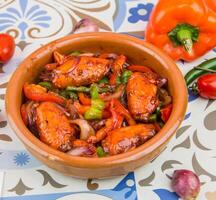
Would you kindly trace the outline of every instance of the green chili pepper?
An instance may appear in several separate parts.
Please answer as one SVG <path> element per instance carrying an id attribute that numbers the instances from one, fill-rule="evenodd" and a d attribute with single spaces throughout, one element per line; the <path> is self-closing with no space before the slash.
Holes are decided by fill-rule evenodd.
<path id="1" fill-rule="evenodd" d="M 90 95 L 92 99 L 98 99 L 99 98 L 98 87 L 94 84 L 92 84 L 90 90 Z"/>
<path id="2" fill-rule="evenodd" d="M 71 99 L 77 100 L 78 98 L 78 96 L 75 92 L 69 91 L 68 90 L 68 94 Z"/>
<path id="3" fill-rule="evenodd" d="M 155 112 L 153 115 L 152 113 L 149 117 L 149 121 L 152 122 L 156 122 L 157 120 L 157 114 Z"/>
<path id="4" fill-rule="evenodd" d="M 93 99 L 91 102 L 91 106 L 94 108 L 96 108 L 100 110 L 103 110 L 105 106 L 105 104 L 103 100 L 99 99 Z"/>
<path id="5" fill-rule="evenodd" d="M 68 91 L 79 92 L 89 93 L 90 92 L 90 88 L 82 86 L 79 87 L 69 86 L 65 89 Z"/>
<path id="6" fill-rule="evenodd" d="M 109 83 L 109 81 L 108 77 L 104 76 L 106 77 L 104 77 L 99 81 L 98 82 L 99 84 L 104 83 Z"/>
<path id="7" fill-rule="evenodd" d="M 106 154 L 101 146 L 98 146 L 96 150 L 96 152 L 99 158 L 100 157 L 104 157 L 108 154 Z"/>
<path id="8" fill-rule="evenodd" d="M 65 90 L 63 90 L 59 92 L 59 95 L 63 96 L 64 98 L 68 98 L 67 91 Z"/>
<path id="9" fill-rule="evenodd" d="M 79 51 L 72 51 L 74 52 L 70 53 L 70 55 L 75 56 L 77 56 L 81 54 L 81 52 Z"/>
<path id="10" fill-rule="evenodd" d="M 84 113 L 84 118 L 87 120 L 92 120 L 101 119 L 102 117 L 102 110 L 97 109 L 99 108 L 89 107 L 91 108 Z"/>
<path id="11" fill-rule="evenodd" d="M 53 83 L 49 82 L 43 81 L 45 82 L 39 82 L 38 85 L 39 85 L 48 89 L 48 90 L 52 89 L 52 84 Z"/>
<path id="12" fill-rule="evenodd" d="M 66 88 L 66 92 L 67 91 L 79 92 L 90 93 L 91 88 L 85 87 L 84 86 L 76 87 L 73 86 L 69 86 Z M 96 85 L 98 92 L 99 93 L 110 92 L 114 92 L 115 88 L 114 87 L 106 86 L 101 87 Z"/>
<path id="13" fill-rule="evenodd" d="M 62 91 L 61 90 L 59 94 L 64 97 L 66 98 L 70 98 L 76 100 L 78 99 L 78 97 L 76 93 L 71 91 L 63 90 Z"/>
<path id="14" fill-rule="evenodd" d="M 121 81 L 124 85 L 125 84 L 129 81 L 128 80 L 132 74 L 132 71 L 128 70 L 127 70 L 123 71 L 123 72 L 121 76 Z"/>
<path id="15" fill-rule="evenodd" d="M 187 85 L 189 85 L 196 79 L 200 76 L 204 74 L 210 73 L 209 70 L 216 70 L 216 58 L 211 58 L 213 59 L 207 60 L 203 62 L 199 65 L 193 69 L 188 72 L 185 76 L 185 78 L 184 76 Z"/>

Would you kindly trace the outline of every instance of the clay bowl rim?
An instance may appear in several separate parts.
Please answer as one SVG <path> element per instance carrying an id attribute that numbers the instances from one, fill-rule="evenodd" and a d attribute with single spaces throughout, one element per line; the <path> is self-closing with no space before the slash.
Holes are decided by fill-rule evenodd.
<path id="1" fill-rule="evenodd" d="M 57 161 L 70 166 L 89 169 L 105 167 L 122 164 L 139 159 L 145 156 L 161 146 L 163 144 L 171 138 L 181 123 L 183 121 L 187 106 L 187 91 L 183 76 L 175 63 L 166 55 L 160 50 L 154 46 L 141 40 L 131 36 L 114 33 L 101 32 L 97 33 L 86 33 L 69 35 L 49 43 L 35 51 L 26 58 L 21 63 L 13 74 L 8 84 L 6 92 L 6 110 L 9 122 L 11 126 L 17 135 L 27 147 L 48 159 Z M 133 150 L 118 155 L 100 158 L 77 157 L 68 155 L 52 148 L 42 142 L 31 133 L 24 124 L 18 111 L 16 111 L 16 107 L 13 100 L 15 98 L 20 98 L 14 92 L 14 86 L 19 80 L 19 76 L 24 72 L 22 72 L 26 65 L 33 59 L 37 58 L 38 55 L 43 55 L 48 49 L 53 51 L 56 47 L 56 45 L 60 44 L 64 46 L 64 44 L 72 40 L 76 40 L 82 38 L 88 39 L 95 38 L 99 38 L 107 40 L 111 37 L 110 42 L 114 40 L 120 40 L 124 43 L 135 46 L 141 50 L 146 51 L 157 59 L 164 66 L 170 66 L 165 70 L 171 70 L 176 82 L 178 86 L 174 86 L 175 90 L 178 90 L 177 97 L 173 102 L 173 110 L 169 119 L 162 129 L 152 138 L 142 145 Z"/>

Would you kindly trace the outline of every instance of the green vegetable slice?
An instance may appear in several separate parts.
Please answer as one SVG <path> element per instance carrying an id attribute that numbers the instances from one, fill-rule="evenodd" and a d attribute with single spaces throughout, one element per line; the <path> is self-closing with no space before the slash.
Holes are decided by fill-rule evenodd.
<path id="1" fill-rule="evenodd" d="M 53 89 L 52 88 L 52 83 L 51 82 L 43 81 L 45 82 L 40 82 L 37 84 L 48 89 L 49 90 Z"/>
<path id="2" fill-rule="evenodd" d="M 96 152 L 99 158 L 100 157 L 104 157 L 108 154 L 106 154 L 101 146 L 98 146 L 96 150 Z"/>
<path id="3" fill-rule="evenodd" d="M 87 120 L 92 120 L 101 119 L 102 117 L 102 110 L 97 109 L 99 108 L 89 107 L 91 108 L 84 113 L 84 118 Z"/>
<path id="4" fill-rule="evenodd" d="M 126 71 L 123 71 L 121 78 L 121 82 L 124 84 L 125 84 L 129 81 L 128 80 L 133 73 L 133 72 L 129 70 L 124 70 Z"/>

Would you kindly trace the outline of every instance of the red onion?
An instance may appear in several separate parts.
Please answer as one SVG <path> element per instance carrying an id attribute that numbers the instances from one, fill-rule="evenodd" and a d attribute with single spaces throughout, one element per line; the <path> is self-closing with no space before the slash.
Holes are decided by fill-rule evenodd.
<path id="1" fill-rule="evenodd" d="M 73 32 L 74 33 L 78 33 L 93 32 L 98 32 L 99 30 L 98 26 L 92 21 L 90 19 L 86 18 L 81 20 L 75 25 Z"/>
<path id="2" fill-rule="evenodd" d="M 90 156 L 94 154 L 94 150 L 93 152 L 92 149 L 88 147 L 83 146 L 81 147 L 76 147 L 67 152 L 67 154 L 74 156 Z"/>
<path id="3" fill-rule="evenodd" d="M 122 85 L 120 85 L 115 93 L 105 96 L 101 96 L 101 99 L 105 101 L 110 101 L 112 99 L 116 99 L 120 98 L 124 91 L 125 87 Z"/>
<path id="4" fill-rule="evenodd" d="M 192 171 L 183 169 L 184 170 L 175 170 L 172 178 L 172 182 L 171 184 L 174 191 L 184 200 L 193 200 L 197 197 L 200 190 L 200 181 L 197 175 L 193 172 Z"/>
<path id="5" fill-rule="evenodd" d="M 95 135 L 95 132 L 91 125 L 89 125 L 89 124 L 86 120 L 82 119 L 74 119 L 76 120 L 72 120 L 71 123 L 77 124 L 80 128 L 80 139 L 83 140 L 87 140 L 87 138 L 91 135 Z"/>

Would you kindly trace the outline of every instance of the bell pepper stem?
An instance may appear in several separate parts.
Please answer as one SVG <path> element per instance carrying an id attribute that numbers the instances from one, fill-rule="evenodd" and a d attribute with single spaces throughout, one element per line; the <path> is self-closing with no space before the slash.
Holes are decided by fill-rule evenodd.
<path id="1" fill-rule="evenodd" d="M 185 23 L 186 24 L 179 24 L 171 30 L 168 34 L 168 36 L 175 46 L 179 46 L 180 45 L 184 46 L 185 50 L 190 54 L 194 53 L 193 52 L 193 43 L 197 42 L 199 35 L 199 31 L 198 27 L 193 26 Z"/>
<path id="2" fill-rule="evenodd" d="M 190 54 L 192 53 L 193 43 L 191 36 L 191 32 L 189 30 L 185 30 L 183 29 L 179 31 L 178 31 L 177 35 L 177 39 L 181 42 L 187 52 Z"/>

